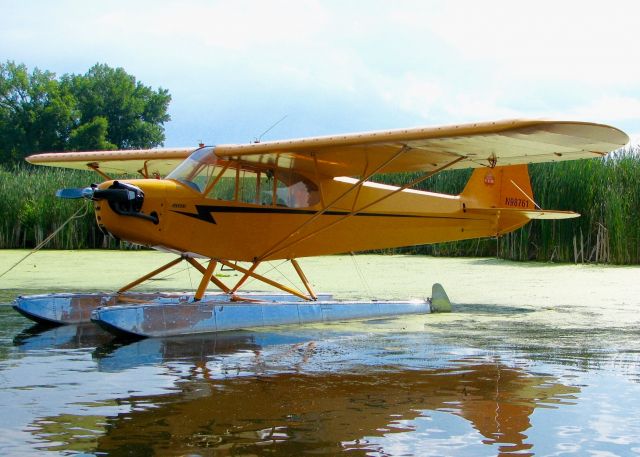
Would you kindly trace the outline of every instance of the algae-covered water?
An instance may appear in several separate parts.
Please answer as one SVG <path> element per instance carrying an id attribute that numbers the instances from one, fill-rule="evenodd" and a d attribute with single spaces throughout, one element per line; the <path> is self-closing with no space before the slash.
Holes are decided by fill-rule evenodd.
<path id="1" fill-rule="evenodd" d="M 450 259 L 402 256 L 336 256 L 300 260 L 315 289 L 345 298 L 421 298 L 429 295 L 432 282 L 442 282 L 455 306 L 452 313 L 296 327 L 268 328 L 195 337 L 118 341 L 92 325 L 36 328 L 6 305 L 0 308 L 0 455 L 167 455 L 174 456 L 279 455 L 434 456 L 449 455 L 640 455 L 640 268 L 516 263 L 487 259 Z M 7 305 L 16 294 L 62 291 L 113 290 L 170 260 L 171 255 L 153 252 L 39 251 L 0 279 L 0 303 Z M 188 290 L 196 286 L 199 274 L 180 265 L 143 286 L 141 290 Z M 25 255 L 27 251 L 0 251 L 0 273 Z M 262 270 L 275 279 L 291 275 L 288 265 L 276 263 Z M 217 272 L 221 280 L 232 282 L 235 272 Z M 248 289 L 262 290 L 255 281 Z"/>

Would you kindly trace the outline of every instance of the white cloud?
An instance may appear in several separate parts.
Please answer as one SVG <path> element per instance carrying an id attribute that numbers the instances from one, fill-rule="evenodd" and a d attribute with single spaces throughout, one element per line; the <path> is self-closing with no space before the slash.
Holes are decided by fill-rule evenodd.
<path id="1" fill-rule="evenodd" d="M 517 2 L 495 0 L 484 2 L 448 2 L 445 8 L 438 11 L 438 19 L 430 23 L 433 31 L 445 42 L 467 59 L 487 65 L 496 65 L 498 72 L 527 80 L 542 78 L 553 80 L 576 81 L 600 84 L 614 81 L 622 83 L 635 83 L 640 75 L 640 61 L 637 57 L 636 42 L 637 18 L 640 12 L 640 4 L 633 2 L 610 1 L 606 3 L 596 2 L 542 0 L 525 5 Z"/>
<path id="2" fill-rule="evenodd" d="M 640 116 L 640 98 L 620 96 L 607 96 L 605 95 L 590 102 L 584 105 L 576 106 L 564 114 L 582 119 L 606 119 L 611 122 L 633 120 L 637 120 Z"/>
<path id="3" fill-rule="evenodd" d="M 433 114 L 434 108 L 440 105 L 445 95 L 445 90 L 438 82 L 432 81 L 419 77 L 412 73 L 403 76 L 402 80 L 387 80 L 384 85 L 385 87 L 380 88 L 384 98 L 389 104 L 396 104 L 406 111 L 415 112 L 423 118 L 427 119 Z"/>
<path id="4" fill-rule="evenodd" d="M 345 131 L 366 127 L 382 128 L 394 119 L 412 124 L 447 123 L 510 117 L 577 117 L 600 122 L 620 122 L 628 131 L 640 131 L 640 68 L 635 33 L 640 3 L 611 1 L 605 3 L 542 1 L 527 5 L 505 1 L 420 1 L 351 3 L 313 0 L 263 2 L 246 0 L 235 2 L 197 0 L 187 1 L 115 1 L 98 3 L 66 0 L 11 5 L 0 18 L 0 53 L 10 59 L 58 72 L 85 72 L 95 61 L 121 66 L 147 84 L 169 88 L 180 111 L 181 129 L 203 124 L 203 115 L 212 117 L 206 122 L 213 124 L 250 122 L 248 112 L 261 124 L 246 129 L 257 131 L 281 112 L 306 112 L 322 132 L 327 125 Z M 366 116 L 353 116 L 366 110 Z"/>

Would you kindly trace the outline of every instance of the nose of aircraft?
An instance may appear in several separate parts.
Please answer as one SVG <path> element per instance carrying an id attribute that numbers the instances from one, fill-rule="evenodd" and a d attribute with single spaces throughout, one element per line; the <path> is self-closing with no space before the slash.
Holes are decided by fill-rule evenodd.
<path id="1" fill-rule="evenodd" d="M 159 220 L 156 211 L 146 214 L 141 211 L 144 201 L 145 196 L 143 190 L 139 187 L 130 183 L 118 181 L 117 180 L 101 188 L 94 184 L 85 188 L 75 188 L 61 189 L 57 191 L 56 196 L 60 198 L 71 199 L 85 198 L 95 201 L 106 200 L 113 211 L 117 214 L 123 216 L 129 216 L 143 219 L 158 224 Z"/>

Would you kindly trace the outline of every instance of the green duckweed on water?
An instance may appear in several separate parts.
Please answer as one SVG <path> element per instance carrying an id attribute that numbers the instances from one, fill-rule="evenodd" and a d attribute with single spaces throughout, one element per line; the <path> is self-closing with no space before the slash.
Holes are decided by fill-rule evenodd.
<path id="1" fill-rule="evenodd" d="M 436 258 L 424 256 L 359 255 L 300 259 L 300 263 L 316 289 L 343 298 L 418 298 L 428 296 L 433 282 L 442 283 L 454 304 L 452 313 L 404 316 L 395 318 L 280 327 L 183 337 L 120 341 L 93 325 L 38 329 L 7 306 L 0 306 L 0 408 L 7 413 L 0 418 L 0 450 L 9 455 L 44 453 L 98 455 L 356 455 L 360 456 L 443 455 L 554 455 L 569 450 L 575 455 L 632 455 L 640 446 L 640 312 L 640 268 L 503 261 L 489 258 Z M 0 279 L 0 303 L 7 304 L 17 294 L 65 291 L 113 290 L 174 258 L 170 254 L 147 251 L 38 251 Z M 193 290 L 200 274 L 179 265 L 141 286 L 141 290 Z M 0 250 L 0 273 L 23 257 L 28 250 Z M 275 280 L 291 275 L 287 265 L 275 262 L 263 268 Z M 234 272 L 218 272 L 222 281 L 236 280 Z M 247 288 L 257 290 L 264 287 L 253 281 Z"/>
<path id="2" fill-rule="evenodd" d="M 628 328 L 640 323 L 640 315 L 637 311 L 640 304 L 640 267 L 607 266 L 518 262 L 487 258 L 439 258 L 415 255 L 371 255 L 315 257 L 300 259 L 300 263 L 316 291 L 333 293 L 336 298 L 387 299 L 424 298 L 430 296 L 432 283 L 442 283 L 458 311 L 448 315 L 438 315 L 437 319 L 456 320 L 461 309 L 466 313 L 478 310 L 488 319 L 496 316 L 490 307 L 536 311 L 526 319 L 558 319 L 556 326 L 570 325 L 588 328 L 594 319 L 606 317 L 607 322 Z M 112 291 L 175 258 L 173 254 L 150 251 L 82 250 L 43 250 L 32 255 L 0 279 L 3 301 L 8 302 L 17 294 L 66 291 Z M 138 287 L 139 291 L 194 291 L 201 275 L 185 263 L 181 263 Z M 259 272 L 287 284 L 289 279 L 302 288 L 288 262 L 276 261 L 264 265 Z M 27 254 L 26 250 L 1 250 L 0 255 L 0 272 L 4 271 Z M 220 279 L 230 284 L 239 277 L 237 272 L 217 269 L 216 273 Z M 243 290 L 273 290 L 270 286 L 249 280 Z M 562 316 L 573 312 L 579 313 L 585 320 L 573 319 L 568 323 Z"/>

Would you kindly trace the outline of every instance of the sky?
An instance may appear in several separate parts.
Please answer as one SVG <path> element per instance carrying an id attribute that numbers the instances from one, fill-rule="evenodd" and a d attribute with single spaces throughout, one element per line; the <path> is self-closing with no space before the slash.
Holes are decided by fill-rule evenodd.
<path id="1" fill-rule="evenodd" d="M 166 124 L 166 147 L 251 142 L 284 116 L 283 120 L 262 136 L 262 141 L 352 132 L 516 118 L 551 118 L 608 123 L 624 130 L 635 139 L 640 137 L 640 49 L 637 29 L 640 2 L 632 1 L 425 1 L 318 1 L 109 0 L 104 2 L 67 0 L 0 0 L 0 62 L 9 60 L 57 73 L 85 73 L 95 62 L 123 68 L 147 86 L 168 89 L 173 98 L 169 109 L 172 120 Z"/>

